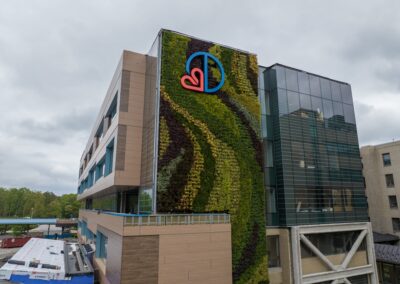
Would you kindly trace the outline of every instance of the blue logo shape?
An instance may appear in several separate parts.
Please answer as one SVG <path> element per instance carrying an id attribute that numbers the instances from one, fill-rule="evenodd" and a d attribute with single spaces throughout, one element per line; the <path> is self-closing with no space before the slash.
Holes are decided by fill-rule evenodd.
<path id="1" fill-rule="evenodd" d="M 214 93 L 221 89 L 224 83 L 225 77 L 224 70 L 222 65 L 220 61 L 213 55 L 207 52 L 205 52 L 199 51 L 201 52 L 196 52 L 191 55 L 187 60 L 186 65 L 186 70 L 187 74 L 191 74 L 190 65 L 193 59 L 200 56 L 203 57 L 203 62 L 204 88 L 204 92 L 207 93 Z M 208 76 L 209 70 L 208 64 L 209 60 L 210 59 L 215 62 L 221 74 L 221 79 L 218 85 L 212 88 L 209 88 Z"/>

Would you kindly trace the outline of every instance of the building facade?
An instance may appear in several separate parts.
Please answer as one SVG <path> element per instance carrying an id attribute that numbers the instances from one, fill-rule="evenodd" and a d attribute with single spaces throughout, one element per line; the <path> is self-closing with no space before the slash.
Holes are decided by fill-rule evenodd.
<path id="1" fill-rule="evenodd" d="M 361 154 L 363 166 L 363 172 L 365 180 L 366 190 L 369 206 L 369 213 L 373 230 L 379 233 L 386 234 L 394 234 L 400 237 L 400 212 L 398 204 L 400 196 L 400 173 L 398 170 L 400 166 L 400 141 L 387 143 L 373 146 L 365 146 L 361 148 Z"/>
<path id="2" fill-rule="evenodd" d="M 95 243 L 96 249 L 95 266 L 99 268 L 101 283 L 268 283 L 376 283 L 376 267 L 363 182 L 350 85 L 277 64 L 267 68 L 257 65 L 257 55 L 162 29 L 147 55 L 124 51 L 81 160 L 78 195 L 81 204 L 79 234 L 82 242 Z"/>
<path id="3" fill-rule="evenodd" d="M 267 235 L 272 228 L 279 228 L 280 240 L 283 234 L 290 235 L 289 254 L 292 259 L 292 274 L 294 283 L 317 283 L 347 278 L 351 283 L 376 283 L 376 277 L 371 229 L 368 220 L 368 210 L 363 181 L 351 88 L 348 84 L 278 64 L 267 68 L 260 67 L 260 90 L 262 105 L 263 138 L 266 194 Z M 364 273 L 363 268 L 370 264 L 369 273 Z M 346 269 L 351 272 L 344 278 Z M 286 279 L 280 283 L 289 283 Z"/>

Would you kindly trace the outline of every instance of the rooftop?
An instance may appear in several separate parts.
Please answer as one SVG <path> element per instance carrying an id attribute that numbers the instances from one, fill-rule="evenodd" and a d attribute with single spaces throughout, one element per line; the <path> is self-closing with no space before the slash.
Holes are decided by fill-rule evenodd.
<path id="1" fill-rule="evenodd" d="M 66 243 L 62 241 L 36 238 L 32 238 L 5 264 L 1 268 L 2 271 L 18 271 L 18 275 L 41 275 L 50 279 L 63 280 L 70 276 L 76 276 L 93 273 L 93 269 L 88 260 L 81 251 L 79 244 L 71 243 Z"/>
<path id="2" fill-rule="evenodd" d="M 399 241 L 400 238 L 398 236 L 390 234 L 383 234 L 375 232 L 373 232 L 373 238 L 375 243 L 395 242 Z"/>
<path id="3" fill-rule="evenodd" d="M 377 260 L 378 261 L 395 264 L 400 264 L 400 247 L 398 246 L 382 244 L 375 244 L 376 261 Z"/>
<path id="4" fill-rule="evenodd" d="M 36 238 L 31 238 L 2 268 L 2 270 L 9 270 L 13 271 L 17 270 L 29 273 L 60 273 L 65 274 L 64 255 L 64 242 L 60 241 Z"/>

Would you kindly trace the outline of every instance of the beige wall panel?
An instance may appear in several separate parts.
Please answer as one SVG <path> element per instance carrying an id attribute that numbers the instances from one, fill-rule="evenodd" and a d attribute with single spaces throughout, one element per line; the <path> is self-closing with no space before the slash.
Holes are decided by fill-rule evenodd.
<path id="1" fill-rule="evenodd" d="M 158 283 L 159 249 L 159 240 L 158 236 L 139 236 L 137 237 L 124 237 L 123 242 L 122 267 L 122 279 L 121 283 L 127 284 L 146 283 L 144 284 Z"/>
<path id="2" fill-rule="evenodd" d="M 290 284 L 290 282 L 283 282 L 283 277 L 282 268 L 270 268 L 268 269 L 270 284 Z"/>
<path id="3" fill-rule="evenodd" d="M 146 69 L 146 57 L 145 55 L 129 51 L 124 50 L 123 57 L 123 64 L 122 68 L 126 70 L 127 70 L 140 73 L 144 73 Z"/>
<path id="4" fill-rule="evenodd" d="M 159 283 L 232 283 L 231 250 L 231 235 L 230 230 L 222 233 L 221 229 L 214 233 L 209 227 L 209 231 L 200 230 L 194 224 L 188 227 L 195 227 L 190 231 L 198 231 L 195 233 L 184 233 L 172 232 L 160 235 L 160 244 Z M 207 225 L 199 225 L 207 228 Z M 167 229 L 164 233 L 171 230 Z"/>

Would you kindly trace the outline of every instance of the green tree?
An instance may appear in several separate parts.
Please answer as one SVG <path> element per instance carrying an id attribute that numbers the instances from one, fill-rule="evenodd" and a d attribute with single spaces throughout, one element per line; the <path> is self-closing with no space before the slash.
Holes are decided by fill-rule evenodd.
<path id="1" fill-rule="evenodd" d="M 61 196 L 58 196 L 51 192 L 42 192 L 36 191 L 26 188 L 10 188 L 8 189 L 0 187 L 0 218 L 19 218 L 23 217 L 50 218 L 50 217 L 57 218 L 73 218 L 78 216 L 80 205 L 76 198 L 76 194 L 65 194 Z M 20 232 L 21 228 L 17 227 L 13 228 L 16 233 Z M 0 234 L 6 230 L 0 226 Z"/>

